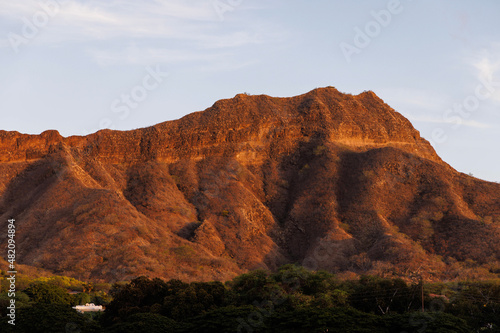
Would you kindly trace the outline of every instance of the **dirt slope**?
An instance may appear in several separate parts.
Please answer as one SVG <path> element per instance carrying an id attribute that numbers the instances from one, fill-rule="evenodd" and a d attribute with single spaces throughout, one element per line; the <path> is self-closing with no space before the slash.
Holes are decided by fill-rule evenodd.
<path id="1" fill-rule="evenodd" d="M 232 99 L 218 101 L 209 109 L 151 127 L 125 132 L 105 130 L 83 137 L 62 137 L 56 130 L 34 135 L 0 131 L 0 228 L 5 231 L 8 217 L 17 219 L 18 263 L 70 276 L 110 281 L 129 279 L 141 274 L 188 280 L 224 280 L 242 272 L 259 267 L 274 269 L 283 263 L 298 262 L 312 268 L 341 272 L 409 275 L 417 270 L 430 278 L 491 277 L 500 272 L 500 186 L 459 173 L 440 159 L 430 145 L 408 121 L 370 91 L 353 97 L 328 87 L 290 98 L 238 95 Z M 6 243 L 6 234 L 2 232 L 0 242 L 2 248 Z"/>

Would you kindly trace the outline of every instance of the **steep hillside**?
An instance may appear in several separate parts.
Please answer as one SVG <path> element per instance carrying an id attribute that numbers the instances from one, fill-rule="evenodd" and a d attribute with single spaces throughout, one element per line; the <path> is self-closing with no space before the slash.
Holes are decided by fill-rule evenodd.
<path id="1" fill-rule="evenodd" d="M 387 105 L 371 91 L 356 96 L 343 94 L 330 86 L 291 98 L 239 95 L 231 99 L 218 101 L 209 109 L 151 127 L 130 131 L 103 130 L 85 137 L 61 137 L 57 131 L 48 131 L 38 135 L 26 135 L 15 132 L 0 131 L 0 228 L 7 230 L 7 218 L 17 219 L 18 263 L 82 279 L 121 280 L 143 275 L 190 280 L 224 280 L 250 269 L 261 267 L 272 269 L 285 263 L 298 262 L 313 269 L 325 269 L 346 274 L 370 273 L 405 276 L 418 271 L 427 278 L 486 277 L 500 273 L 500 185 L 483 181 L 457 172 L 438 157 L 432 147 L 406 119 Z M 6 245 L 6 234 L 2 232 L 1 246 Z"/>

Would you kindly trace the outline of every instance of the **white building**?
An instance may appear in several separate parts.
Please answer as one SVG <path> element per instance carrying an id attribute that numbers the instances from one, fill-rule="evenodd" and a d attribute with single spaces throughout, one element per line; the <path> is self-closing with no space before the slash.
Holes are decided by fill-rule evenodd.
<path id="1" fill-rule="evenodd" d="M 103 306 L 101 305 L 96 305 L 93 303 L 87 303 L 84 305 L 77 305 L 72 308 L 81 313 L 88 312 L 95 312 L 104 311 Z"/>

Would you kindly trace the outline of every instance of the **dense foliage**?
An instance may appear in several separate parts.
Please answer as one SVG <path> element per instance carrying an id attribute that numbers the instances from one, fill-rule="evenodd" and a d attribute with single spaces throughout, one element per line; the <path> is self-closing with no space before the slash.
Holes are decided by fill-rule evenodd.
<path id="1" fill-rule="evenodd" d="M 224 284 L 220 282 L 202 282 L 187 283 L 177 280 L 166 281 L 144 277 L 137 278 L 128 283 L 117 283 L 110 288 L 111 302 L 105 292 L 89 289 L 84 293 L 69 295 L 66 289 L 53 281 L 38 281 L 30 283 L 24 291 L 17 294 L 18 315 L 15 329 L 6 323 L 5 310 L 8 299 L 6 294 L 0 294 L 2 321 L 1 331 L 26 332 L 201 332 L 328 332 L 413 333 L 500 332 L 500 282 L 429 283 L 422 286 L 421 282 L 410 284 L 400 279 L 385 279 L 365 275 L 357 280 L 342 281 L 327 272 L 310 272 L 299 266 L 285 265 L 275 273 L 258 270 L 241 275 Z M 78 314 L 70 307 L 84 300 L 98 301 L 107 307 L 103 314 Z M 423 291 L 425 312 L 421 312 Z"/>

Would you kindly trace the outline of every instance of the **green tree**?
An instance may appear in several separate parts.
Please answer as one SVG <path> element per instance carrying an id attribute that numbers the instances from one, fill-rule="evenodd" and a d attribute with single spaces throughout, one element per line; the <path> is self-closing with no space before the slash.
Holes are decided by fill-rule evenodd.
<path id="1" fill-rule="evenodd" d="M 141 313 L 150 312 L 150 307 L 156 304 L 161 304 L 168 291 L 168 286 L 165 282 L 158 278 L 152 279 L 143 276 L 135 279 L 129 283 L 124 285 L 116 285 L 112 287 L 111 292 L 113 296 L 113 301 L 109 303 L 105 312 L 104 320 L 114 320 L 115 317 L 124 319 L 125 318 L 136 313 Z"/>
<path id="2" fill-rule="evenodd" d="M 83 305 L 91 302 L 91 296 L 87 293 L 79 293 L 74 295 L 73 296 L 73 304 Z"/>
<path id="3" fill-rule="evenodd" d="M 58 332 L 100 332 L 100 328 L 97 322 L 89 320 L 83 315 L 79 314 L 69 306 L 58 304 L 50 304 L 40 303 L 28 308 L 20 309 L 16 318 L 16 332 L 43 333 Z"/>
<path id="4" fill-rule="evenodd" d="M 31 300 L 37 303 L 48 304 L 55 304 L 66 305 L 68 306 L 73 304 L 73 299 L 67 292 L 64 288 L 58 286 L 50 283 L 42 282 L 36 282 L 31 284 L 24 292 L 29 296 Z"/>
<path id="5" fill-rule="evenodd" d="M 212 282 L 208 283 L 190 283 L 187 287 L 178 289 L 176 292 L 166 296 L 161 310 L 163 314 L 172 318 L 180 320 L 184 318 L 189 318 L 203 313 L 209 310 L 226 305 L 226 289 L 222 283 L 218 282 Z"/>
<path id="6" fill-rule="evenodd" d="M 370 276 L 363 276 L 357 281 L 351 282 L 352 290 L 349 299 L 349 303 L 355 308 L 368 313 L 381 314 L 387 314 L 393 312 L 401 313 L 418 308 L 419 293 L 416 286 L 408 286 L 402 279 L 386 279 Z"/>
<path id="7" fill-rule="evenodd" d="M 238 305 L 251 304 L 260 303 L 281 297 L 279 295 L 283 293 L 283 289 L 277 281 L 269 276 L 268 272 L 261 270 L 256 270 L 239 276 L 235 278 L 228 284 L 232 290 L 236 295 L 236 301 Z"/>
<path id="8" fill-rule="evenodd" d="M 126 319 L 126 321 L 118 323 L 104 330 L 105 333 L 126 333 L 130 332 L 139 333 L 155 333 L 174 332 L 178 332 L 181 326 L 173 320 L 161 315 L 152 313 L 139 313 L 133 315 Z"/>

